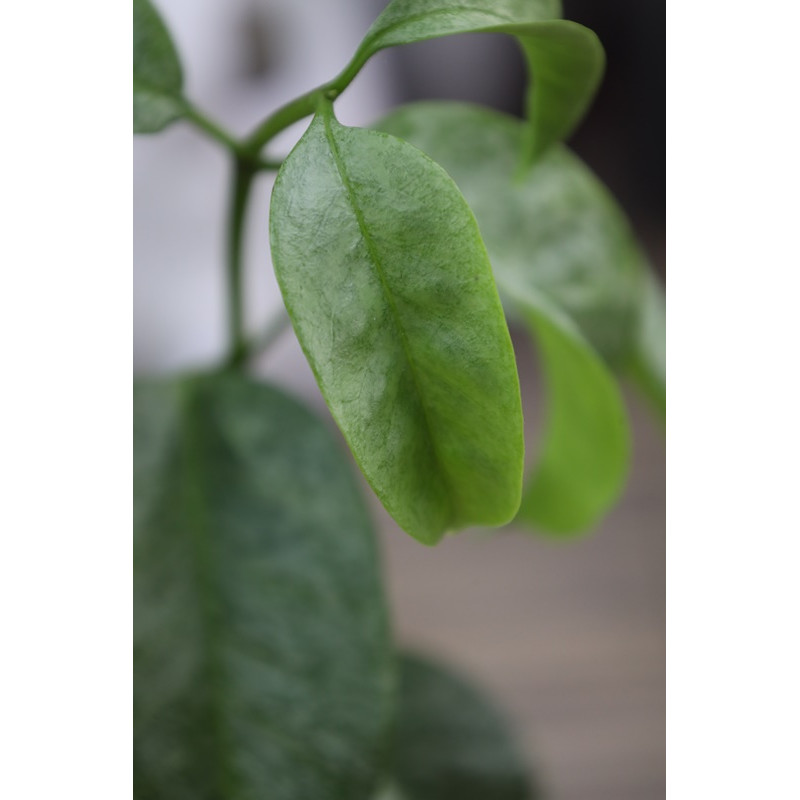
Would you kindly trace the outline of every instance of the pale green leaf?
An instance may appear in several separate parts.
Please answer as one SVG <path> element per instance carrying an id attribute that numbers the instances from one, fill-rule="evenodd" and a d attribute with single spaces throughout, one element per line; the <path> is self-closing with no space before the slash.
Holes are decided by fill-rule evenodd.
<path id="1" fill-rule="evenodd" d="M 167 28 L 150 0 L 133 0 L 133 125 L 135 133 L 157 132 L 185 113 L 185 103 L 182 97 L 183 75 L 178 55 Z"/>
<path id="2" fill-rule="evenodd" d="M 371 798 L 382 763 L 393 694 L 393 662 L 373 533 L 346 457 L 320 422 L 280 392 L 232 375 L 139 384 L 134 391 L 134 760 L 136 797 L 149 800 L 309 800 L 355 800 Z"/>
<path id="3" fill-rule="evenodd" d="M 537 795 L 527 775 L 525 766 L 504 720 L 490 702 L 467 682 L 437 664 L 415 656 L 405 655 L 401 658 L 400 687 L 394 748 L 394 780 L 406 800 L 532 800 Z"/>
<path id="4" fill-rule="evenodd" d="M 566 533 L 588 528 L 604 514 L 619 495 L 627 475 L 629 443 L 623 404 L 614 379 L 593 348 L 597 348 L 606 358 L 623 364 L 629 356 L 635 334 L 635 314 L 640 290 L 643 259 L 625 218 L 608 192 L 574 155 L 557 146 L 521 178 L 515 173 L 516 157 L 524 132 L 521 122 L 500 114 L 465 105 L 423 103 L 398 110 L 380 123 L 380 128 L 410 141 L 442 164 L 459 185 L 476 214 L 507 309 L 526 323 L 538 342 L 547 381 L 548 415 L 538 460 L 518 518 L 553 532 Z"/>
<path id="5" fill-rule="evenodd" d="M 508 33 L 516 37 L 525 55 L 531 75 L 527 98 L 529 122 L 522 154 L 525 163 L 529 163 L 546 151 L 552 144 L 567 137 L 581 120 L 597 90 L 604 70 L 605 58 L 602 46 L 594 33 L 581 25 L 559 19 L 561 12 L 560 3 L 553 0 L 393 0 L 371 27 L 344 74 L 350 79 L 372 55 L 385 48 L 455 34 L 478 32 Z"/>
<path id="6" fill-rule="evenodd" d="M 546 390 L 546 423 L 534 470 L 526 488 L 517 519 L 543 530 L 558 534 L 574 534 L 590 528 L 604 515 L 618 498 L 625 484 L 630 461 L 630 438 L 624 404 L 616 381 L 602 360 L 587 344 L 576 328 L 565 315 L 542 299 L 529 295 L 520 299 L 519 306 L 538 345 Z"/>
<path id="7" fill-rule="evenodd" d="M 424 543 L 436 543 L 446 531 L 473 525 L 500 525 L 512 518 L 520 501 L 523 457 L 522 417 L 514 353 L 484 247 L 475 220 L 454 183 L 441 168 L 415 148 L 383 133 L 342 127 L 328 112 L 318 115 L 280 170 L 274 187 L 270 216 L 272 254 L 278 280 L 298 337 L 332 413 L 373 489 L 400 526 Z"/>

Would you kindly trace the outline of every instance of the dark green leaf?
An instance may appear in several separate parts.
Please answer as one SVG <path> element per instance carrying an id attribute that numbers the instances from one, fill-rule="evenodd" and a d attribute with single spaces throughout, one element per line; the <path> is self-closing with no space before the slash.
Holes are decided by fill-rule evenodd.
<path id="1" fill-rule="evenodd" d="M 135 133 L 157 132 L 185 113 L 185 105 L 182 96 L 182 70 L 177 53 L 169 33 L 161 18 L 149 0 L 133 0 L 133 125 Z"/>
<path id="2" fill-rule="evenodd" d="M 665 311 L 665 299 L 663 290 L 652 272 L 648 270 L 642 277 L 642 283 L 633 348 L 630 365 L 631 375 L 653 407 L 661 422 L 665 424 L 666 414 L 665 385 L 666 350 Z"/>
<path id="3" fill-rule="evenodd" d="M 278 280 L 298 337 L 332 413 L 376 494 L 401 526 L 422 542 L 433 544 L 448 530 L 475 524 L 498 525 L 512 518 L 519 504 L 524 453 L 519 389 L 514 354 L 487 258 L 474 218 L 453 182 L 440 167 L 410 145 L 386 134 L 342 127 L 329 113 L 319 114 L 281 168 L 274 187 L 270 216 L 272 253 Z"/>
<path id="4" fill-rule="evenodd" d="M 547 420 L 534 472 L 527 486 L 518 515 L 519 520 L 553 533 L 568 534 L 579 532 L 594 525 L 615 502 L 624 486 L 629 464 L 630 441 L 624 405 L 616 381 L 601 359 L 587 344 L 574 325 L 559 310 L 529 295 L 523 307 L 529 326 L 538 344 L 547 393 Z"/>
<path id="5" fill-rule="evenodd" d="M 134 395 L 134 592 L 135 768 L 136 796 L 153 800 L 252 800 L 354 800 L 371 797 L 381 762 L 392 696 L 392 661 L 373 533 L 346 459 L 320 422 L 280 392 L 233 376 L 137 385 Z"/>
<path id="6" fill-rule="evenodd" d="M 594 32 L 576 23 L 560 20 L 560 3 L 553 0 L 393 0 L 370 28 L 345 74 L 354 75 L 372 55 L 385 48 L 449 35 L 476 32 L 509 33 L 517 38 L 526 57 L 532 77 L 527 99 L 530 125 L 526 135 L 524 157 L 528 164 L 556 142 L 568 136 L 578 123 L 591 102 L 601 79 L 605 62 L 603 49 Z"/>
<path id="7" fill-rule="evenodd" d="M 402 797 L 408 800 L 531 800 L 535 795 L 516 747 L 502 718 L 490 703 L 470 685 L 443 668 L 418 657 L 406 655 L 401 658 L 401 679 L 395 747 L 394 776 Z"/>
<path id="8" fill-rule="evenodd" d="M 575 155 L 564 148 L 554 148 L 523 177 L 516 176 L 517 154 L 524 136 L 523 122 L 483 108 L 457 103 L 420 103 L 401 108 L 380 122 L 378 128 L 413 143 L 445 168 L 458 185 L 476 215 L 501 294 L 511 302 L 520 291 L 532 290 L 545 296 L 567 312 L 595 348 L 611 362 L 626 358 L 633 335 L 635 309 L 639 292 L 642 257 L 627 220 L 607 190 Z"/>
<path id="9" fill-rule="evenodd" d="M 524 135 L 522 123 L 502 115 L 466 105 L 425 103 L 407 107 L 387 117 L 380 127 L 415 144 L 441 163 L 455 179 L 475 212 L 491 258 L 496 280 L 511 312 L 521 317 L 538 341 L 548 385 L 549 416 L 538 463 L 520 510 L 520 519 L 552 531 L 566 533 L 589 527 L 607 510 L 619 494 L 627 474 L 629 445 L 623 405 L 612 375 L 584 339 L 584 335 L 609 359 L 623 361 L 630 351 L 642 259 L 625 218 L 605 189 L 576 157 L 563 148 L 554 148 L 522 178 L 515 176 L 516 154 Z"/>

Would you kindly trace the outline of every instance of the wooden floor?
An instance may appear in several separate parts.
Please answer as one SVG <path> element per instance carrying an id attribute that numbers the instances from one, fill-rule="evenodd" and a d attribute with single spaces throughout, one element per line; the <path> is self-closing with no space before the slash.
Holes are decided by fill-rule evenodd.
<path id="1" fill-rule="evenodd" d="M 375 514 L 381 523 L 396 634 L 402 643 L 447 660 L 489 691 L 511 719 L 530 760 L 552 800 L 655 800 L 665 796 L 665 479 L 663 434 L 634 396 L 629 396 L 635 441 L 632 474 L 624 499 L 591 536 L 578 542 L 554 543 L 520 531 L 508 530 L 490 535 L 473 531 L 453 536 L 435 548 L 424 548 L 402 533 L 376 504 Z M 523 371 L 523 393 L 528 409 L 539 406 L 534 370 Z M 520 363 L 534 363 L 524 344 L 516 343 Z M 532 422 L 535 436 L 536 414 L 526 409 L 526 422 Z"/>

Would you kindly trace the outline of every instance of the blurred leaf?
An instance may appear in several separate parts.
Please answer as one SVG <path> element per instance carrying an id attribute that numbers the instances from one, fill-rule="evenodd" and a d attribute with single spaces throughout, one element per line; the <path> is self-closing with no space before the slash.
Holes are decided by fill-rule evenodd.
<path id="1" fill-rule="evenodd" d="M 660 421 L 664 424 L 666 419 L 665 376 L 666 361 L 665 300 L 664 291 L 652 271 L 648 270 L 643 275 L 633 350 L 630 366 L 631 376 L 650 402 Z"/>
<path id="2" fill-rule="evenodd" d="M 534 290 L 567 312 L 595 348 L 609 361 L 622 361 L 631 347 L 642 257 L 627 220 L 608 191 L 573 153 L 556 146 L 521 178 L 516 175 L 517 154 L 524 138 L 524 123 L 505 115 L 467 104 L 427 102 L 402 107 L 382 120 L 376 127 L 412 143 L 444 167 L 458 185 L 477 218 L 501 295 L 512 302 L 519 293 Z"/>
<path id="3" fill-rule="evenodd" d="M 321 423 L 279 391 L 232 376 L 207 376 L 172 382 L 139 384 L 134 392 L 134 591 L 135 769 L 137 797 L 158 800 L 209 800 L 268 797 L 272 800 L 334 800 L 370 798 L 381 759 L 392 697 L 393 667 L 373 532 L 345 457 Z"/>
<path id="4" fill-rule="evenodd" d="M 621 362 L 631 350 L 635 305 L 641 277 L 642 257 L 622 212 L 602 185 L 576 157 L 563 148 L 554 148 L 522 178 L 515 177 L 516 154 L 523 138 L 523 124 L 504 115 L 461 104 L 422 103 L 400 109 L 382 121 L 378 127 L 413 143 L 442 164 L 456 181 L 475 212 L 490 255 L 495 276 L 510 313 L 519 316 L 534 334 L 540 348 L 548 395 L 548 414 L 539 458 L 517 518 L 552 532 L 571 533 L 590 527 L 608 510 L 623 488 L 629 461 L 629 440 L 623 403 L 613 377 L 584 336 L 608 358 Z"/>
<path id="5" fill-rule="evenodd" d="M 179 58 L 167 28 L 156 10 L 149 0 L 133 0 L 133 121 L 134 133 L 156 132 L 184 114 L 185 105 L 182 95 L 183 76 Z"/>
<path id="6" fill-rule="evenodd" d="M 329 407 L 373 489 L 400 526 L 423 543 L 434 544 L 446 531 L 474 524 L 497 525 L 510 521 L 519 506 L 524 454 L 519 387 L 513 350 L 487 256 L 474 218 L 453 182 L 440 167 L 410 145 L 385 134 L 343 127 L 332 116 L 319 115 L 282 166 L 274 187 L 270 216 L 272 254 L 278 280 L 296 332 Z"/>
<path id="7" fill-rule="evenodd" d="M 545 380 L 547 412 L 546 423 L 535 468 L 526 488 L 517 519 L 547 531 L 560 534 L 576 533 L 590 528 L 608 511 L 624 488 L 629 466 L 630 440 L 624 404 L 615 379 L 598 355 L 590 348 L 575 327 L 564 315 L 542 301 L 530 295 L 523 307 L 528 324 L 538 345 Z"/>
<path id="8" fill-rule="evenodd" d="M 504 721 L 496 710 L 476 689 L 441 667 L 415 656 L 405 655 L 401 659 L 401 678 L 395 746 L 394 774 L 403 797 L 409 800 L 531 800 L 536 795 L 526 773 L 526 769 Z"/>
<path id="9" fill-rule="evenodd" d="M 530 121 L 525 143 L 525 161 L 529 163 L 558 141 L 569 135 L 579 122 L 590 104 L 602 77 L 605 61 L 603 48 L 595 34 L 581 25 L 559 19 L 561 12 L 560 3 L 554 0 L 393 0 L 370 28 L 346 72 L 354 75 L 372 55 L 385 48 L 456 34 L 479 32 L 507 33 L 516 36 L 523 50 L 531 75 L 527 98 Z"/>

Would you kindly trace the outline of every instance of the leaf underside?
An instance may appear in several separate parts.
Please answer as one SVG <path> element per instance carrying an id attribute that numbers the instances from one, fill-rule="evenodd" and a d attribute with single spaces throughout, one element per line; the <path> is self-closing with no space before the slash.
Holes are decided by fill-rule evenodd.
<path id="1" fill-rule="evenodd" d="M 437 542 L 446 531 L 473 525 L 499 525 L 512 518 L 519 504 L 524 453 L 519 387 L 513 350 L 486 254 L 475 220 L 453 182 L 440 167 L 410 145 L 385 134 L 343 127 L 329 114 L 320 114 L 283 164 L 274 187 L 270 215 L 272 255 L 276 273 L 294 328 L 332 413 L 343 432 L 360 467 L 388 511 L 407 532 L 428 545 Z"/>
<path id="2" fill-rule="evenodd" d="M 155 800 L 230 800 L 268 797 L 272 800 L 370 798 L 382 759 L 392 696 L 393 669 L 386 615 L 373 534 L 346 459 L 320 422 L 280 392 L 231 375 L 139 384 L 134 391 L 134 654 L 135 796 Z"/>

